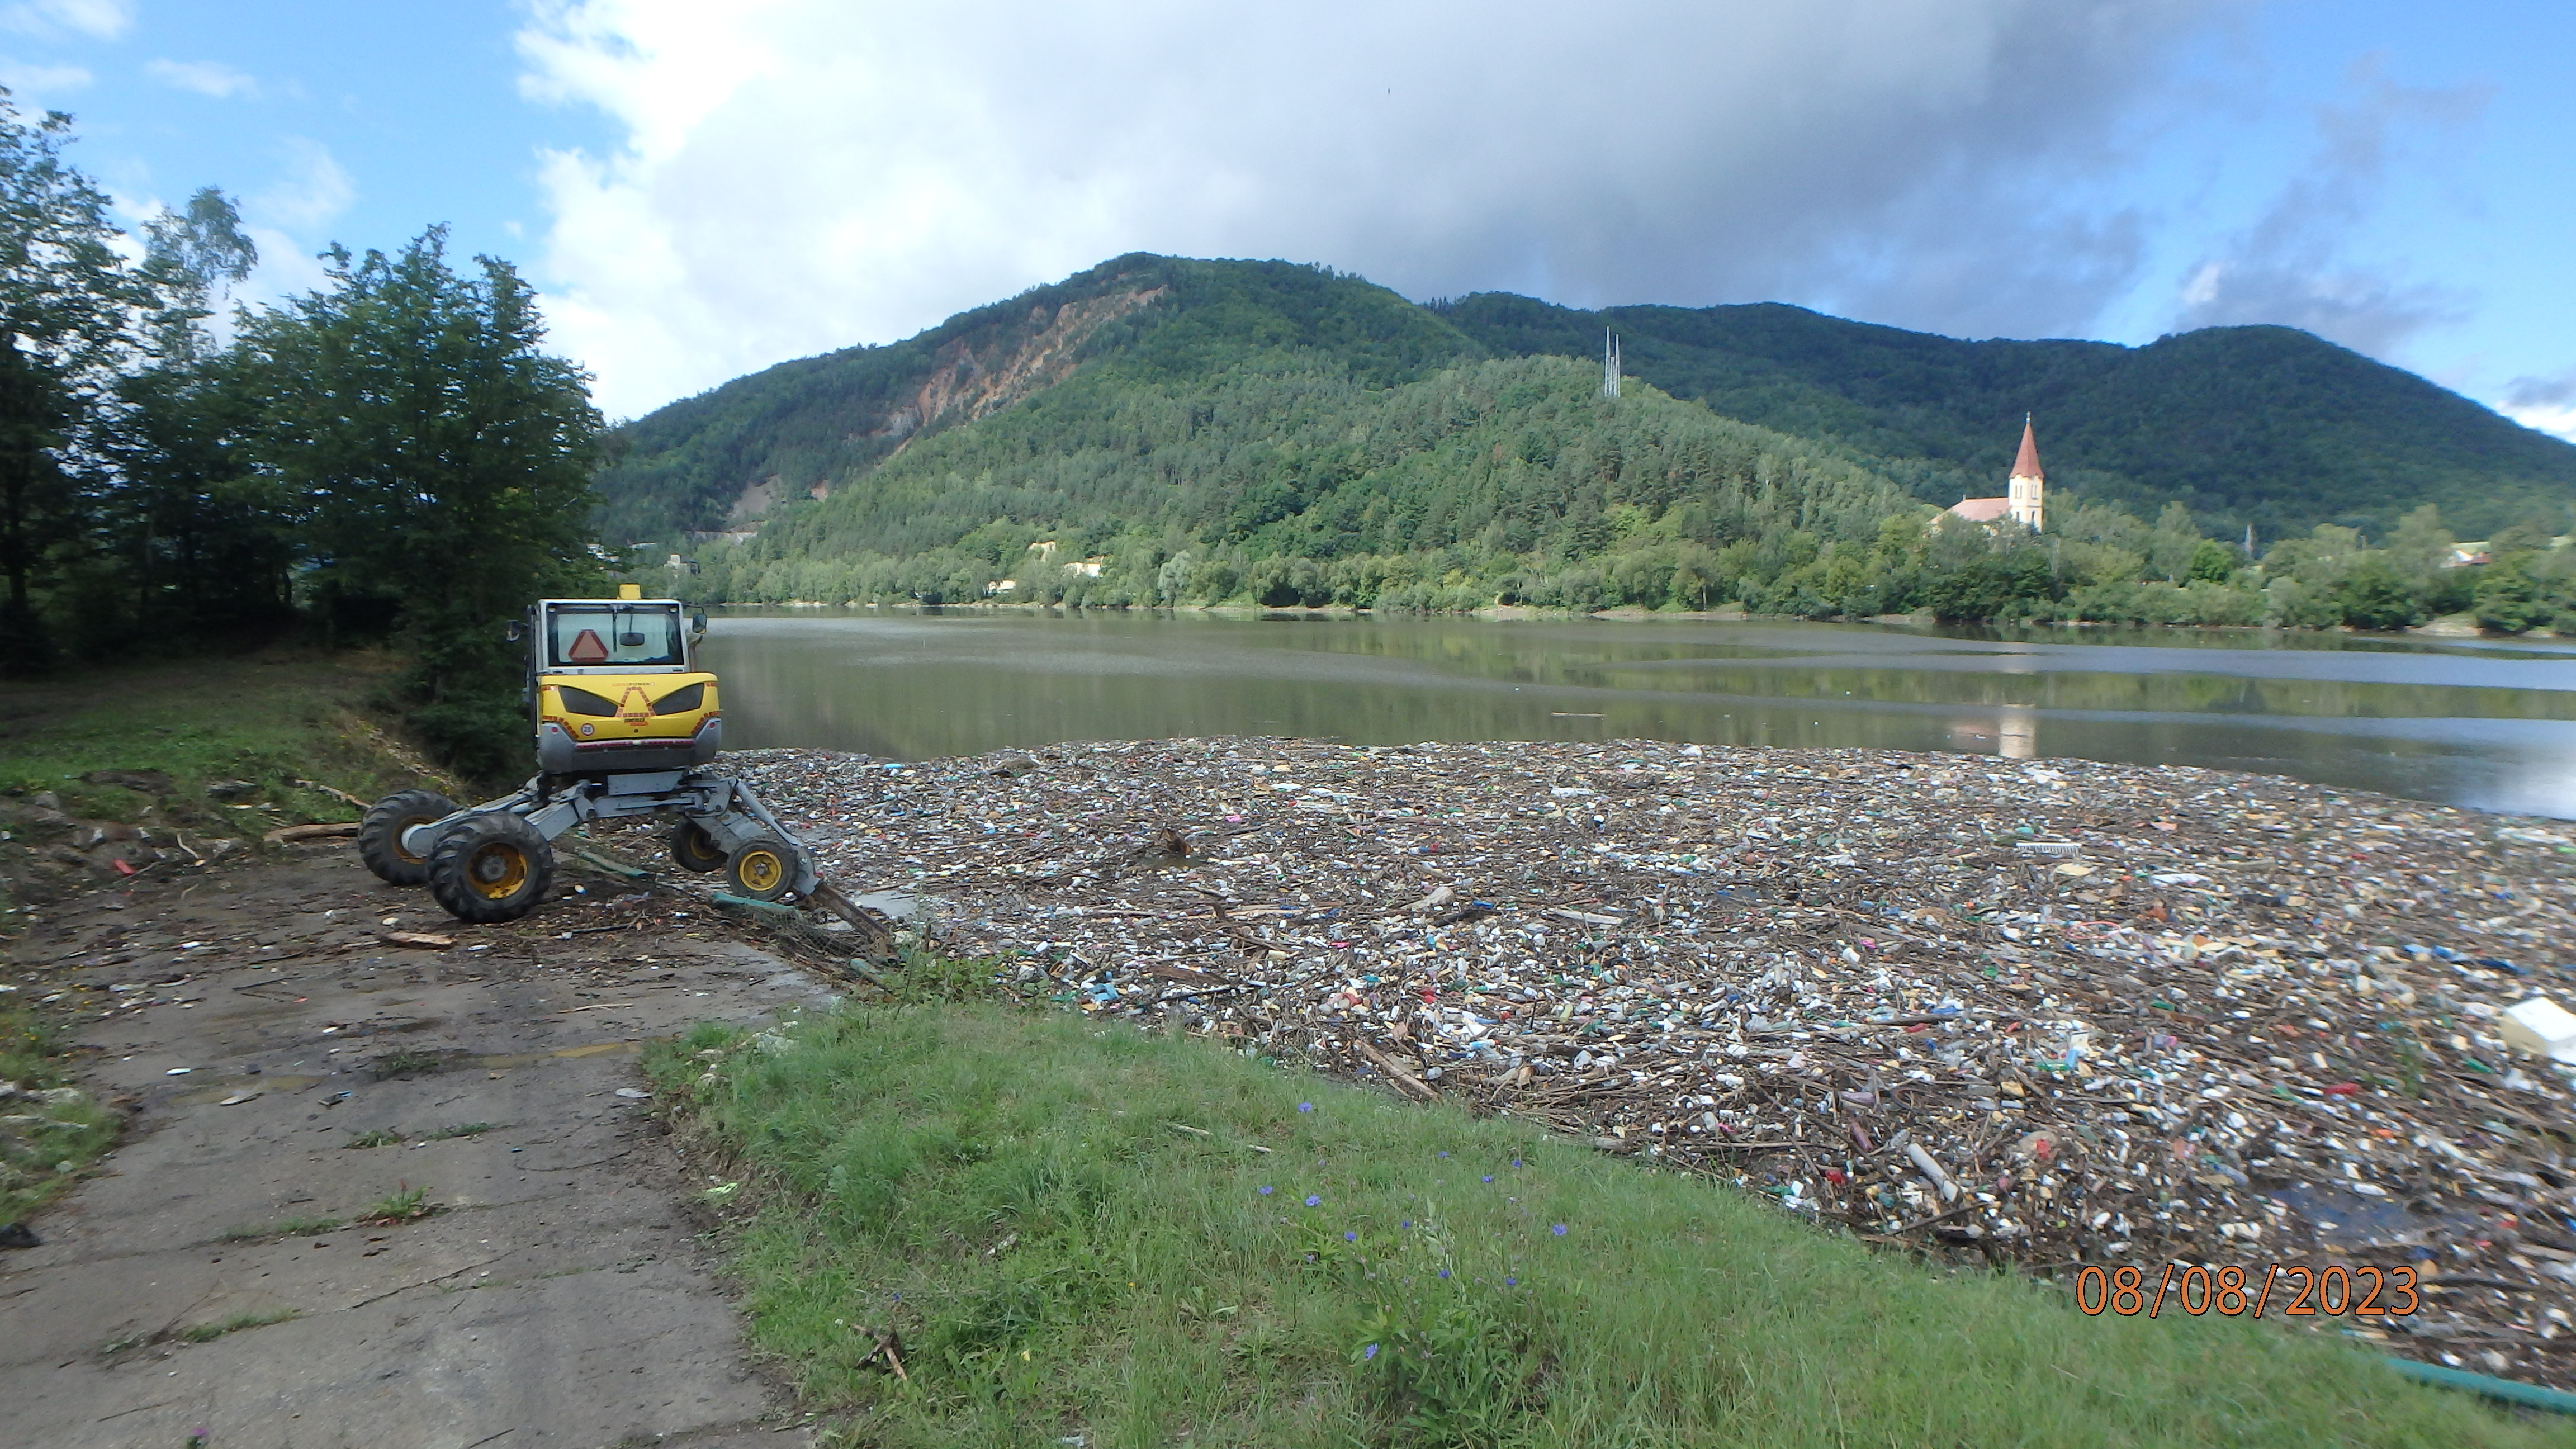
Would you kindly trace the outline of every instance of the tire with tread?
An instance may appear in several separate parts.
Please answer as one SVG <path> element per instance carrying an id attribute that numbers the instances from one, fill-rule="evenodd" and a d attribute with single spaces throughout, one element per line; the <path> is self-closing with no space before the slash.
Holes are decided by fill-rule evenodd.
<path id="1" fill-rule="evenodd" d="M 397 886 L 419 886 L 428 882 L 429 864 L 426 855 L 413 855 L 402 846 L 402 836 L 409 828 L 443 818 L 458 811 L 457 803 L 440 793 L 425 789 L 408 789 L 383 797 L 364 811 L 357 840 L 361 860 L 378 878 Z"/>
<path id="2" fill-rule="evenodd" d="M 792 891 L 798 872 L 799 857 L 793 848 L 770 835 L 760 835 L 747 842 L 733 853 L 726 863 L 726 874 L 734 893 L 753 900 L 774 901 Z"/>
<path id="3" fill-rule="evenodd" d="M 728 863 L 728 856 L 721 846 L 703 826 L 692 820 L 683 819 L 674 827 L 669 840 L 671 857 L 684 870 L 705 874 L 724 870 Z"/>
<path id="4" fill-rule="evenodd" d="M 436 901 L 457 919 L 475 923 L 505 922 L 523 917 L 550 894 L 556 864 L 551 846 L 542 833 L 520 816 L 498 812 L 468 817 L 443 833 L 430 855 L 428 885 Z"/>

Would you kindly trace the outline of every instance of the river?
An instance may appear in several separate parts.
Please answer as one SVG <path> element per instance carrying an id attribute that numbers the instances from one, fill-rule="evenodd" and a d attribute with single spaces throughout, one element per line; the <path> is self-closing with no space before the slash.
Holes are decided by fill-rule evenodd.
<path id="1" fill-rule="evenodd" d="M 2188 765 L 2263 772 L 2491 810 L 2576 818 L 2576 643 L 2174 629 L 2013 631 L 1755 620 L 1224 617 L 1191 613 L 740 609 L 718 612 L 702 656 L 722 676 L 729 746 L 814 746 L 917 760 L 1065 741 L 1243 734 L 1290 735 L 1360 743 L 1648 738 L 1695 742 L 1944 751 Z"/>

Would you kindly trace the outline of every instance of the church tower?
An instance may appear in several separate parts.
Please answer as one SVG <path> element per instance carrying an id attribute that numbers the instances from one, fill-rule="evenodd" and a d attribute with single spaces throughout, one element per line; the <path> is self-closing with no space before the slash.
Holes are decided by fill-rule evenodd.
<path id="1" fill-rule="evenodd" d="M 2043 529 L 2044 511 L 2044 475 L 2035 440 L 2035 433 L 2030 415 L 2026 414 L 2024 435 L 2008 483 L 2007 499 L 2009 515 L 2035 532 Z"/>

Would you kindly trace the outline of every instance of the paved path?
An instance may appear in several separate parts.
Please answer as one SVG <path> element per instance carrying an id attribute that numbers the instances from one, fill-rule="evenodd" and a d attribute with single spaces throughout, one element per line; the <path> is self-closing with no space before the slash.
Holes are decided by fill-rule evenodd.
<path id="1" fill-rule="evenodd" d="M 88 1087 L 137 1113 L 125 1142 L 75 1194 L 33 1221 L 43 1246 L 0 1256 L 0 1446 L 180 1448 L 202 1426 L 213 1449 L 452 1449 L 630 1445 L 803 1445 L 783 1395 L 752 1370 L 687 1200 L 692 1184 L 638 1089 L 637 1042 L 708 1018 L 746 1019 L 821 996 L 809 977 L 728 940 L 688 940 L 670 902 L 560 903 L 511 928 L 458 927 L 420 893 L 381 886 L 341 843 L 306 848 L 300 860 L 63 902 L 13 954 L 27 988 L 90 1003 Z M 290 1219 L 348 1219 L 411 1187 L 439 1210 L 415 1223 L 274 1232 Z M 452 935 L 453 948 L 398 948 L 382 940 L 392 928 Z M 399 1143 L 360 1150 L 344 1144 L 375 1129 L 401 1133 Z M 603 922 L 648 920 L 654 929 L 561 935 Z M 117 999 L 152 1003 L 96 1014 Z"/>

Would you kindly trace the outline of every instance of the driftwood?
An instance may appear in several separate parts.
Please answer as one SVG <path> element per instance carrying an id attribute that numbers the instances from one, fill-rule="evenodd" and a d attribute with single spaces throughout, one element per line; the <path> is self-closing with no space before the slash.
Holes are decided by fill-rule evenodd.
<path id="1" fill-rule="evenodd" d="M 1409 1095 L 1426 1102 L 1436 1099 L 1437 1093 L 1434 1089 L 1398 1065 L 1377 1048 L 1364 1040 L 1354 1039 L 1353 1044 L 1361 1056 L 1384 1073 Z"/>
<path id="2" fill-rule="evenodd" d="M 266 833 L 263 837 L 265 844 L 276 845 L 320 839 L 355 837 L 361 828 L 357 822 L 314 824 L 283 827 Z"/>

